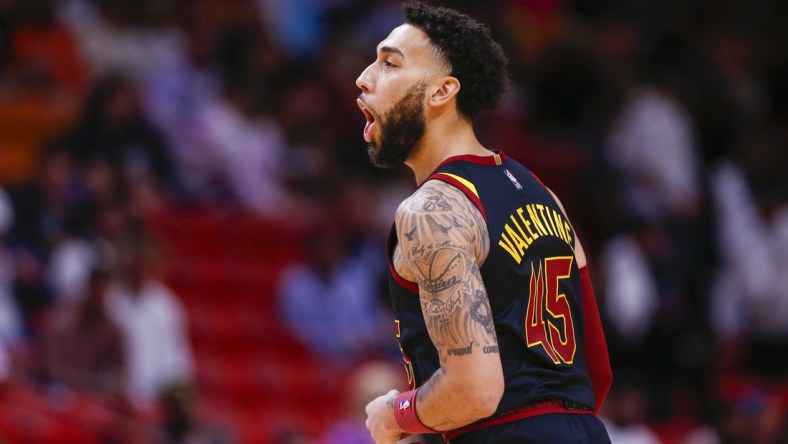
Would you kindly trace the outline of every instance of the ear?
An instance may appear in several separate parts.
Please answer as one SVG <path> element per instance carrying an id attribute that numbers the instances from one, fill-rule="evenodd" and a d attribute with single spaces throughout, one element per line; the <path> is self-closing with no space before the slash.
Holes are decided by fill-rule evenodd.
<path id="1" fill-rule="evenodd" d="M 455 98 L 459 91 L 461 86 L 459 80 L 456 78 L 451 76 L 447 76 L 435 81 L 437 82 L 432 94 L 429 98 L 428 105 L 436 107 L 441 107 L 445 105 Z"/>

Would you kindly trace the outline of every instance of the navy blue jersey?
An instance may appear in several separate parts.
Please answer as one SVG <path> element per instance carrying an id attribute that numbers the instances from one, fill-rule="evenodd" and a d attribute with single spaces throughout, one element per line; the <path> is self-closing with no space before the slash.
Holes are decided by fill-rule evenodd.
<path id="1" fill-rule="evenodd" d="M 438 167 L 428 180 L 441 180 L 458 188 L 473 202 L 486 219 L 490 240 L 489 254 L 480 269 L 492 310 L 505 380 L 505 391 L 496 414 L 505 412 L 545 399 L 562 399 L 593 409 L 595 401 L 589 378 L 584 348 L 584 324 L 580 275 L 574 254 L 575 232 L 548 189 L 523 165 L 500 154 L 484 157 L 467 155 L 450 158 Z M 399 276 L 392 265 L 390 284 L 391 296 L 396 318 L 398 339 L 405 358 L 410 383 L 414 387 L 422 385 L 440 366 L 438 354 L 429 337 L 421 309 L 417 285 Z M 396 226 L 389 240 L 389 259 L 396 245 Z"/>

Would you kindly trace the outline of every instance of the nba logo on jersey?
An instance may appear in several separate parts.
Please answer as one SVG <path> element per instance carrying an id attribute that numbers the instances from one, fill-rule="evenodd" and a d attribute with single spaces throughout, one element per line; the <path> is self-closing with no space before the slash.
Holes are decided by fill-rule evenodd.
<path id="1" fill-rule="evenodd" d="M 512 173 L 507 169 L 503 170 L 507 176 L 515 186 L 518 190 L 522 190 L 523 188 L 522 186 Z"/>
<path id="2" fill-rule="evenodd" d="M 404 400 L 400 402 L 399 407 L 400 410 L 405 410 L 409 408 L 410 406 L 410 401 L 408 400 Z"/>

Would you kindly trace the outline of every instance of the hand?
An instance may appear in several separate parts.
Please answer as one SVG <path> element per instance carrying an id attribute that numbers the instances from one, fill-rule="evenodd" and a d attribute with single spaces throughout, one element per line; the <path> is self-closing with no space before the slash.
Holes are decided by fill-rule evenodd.
<path id="1" fill-rule="evenodd" d="M 401 431 L 395 420 L 393 410 L 393 403 L 396 397 L 400 393 L 396 390 L 390 390 L 387 394 L 379 397 L 370 402 L 365 409 L 367 415 L 366 426 L 376 444 L 394 444 L 408 435 Z"/>

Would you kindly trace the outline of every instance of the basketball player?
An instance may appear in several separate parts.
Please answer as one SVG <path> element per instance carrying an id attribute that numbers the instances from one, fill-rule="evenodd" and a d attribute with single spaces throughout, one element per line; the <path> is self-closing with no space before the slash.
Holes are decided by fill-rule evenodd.
<path id="1" fill-rule="evenodd" d="M 391 444 L 411 434 L 441 433 L 449 443 L 609 443 L 605 428 L 595 415 L 612 381 L 605 342 L 582 247 L 557 198 L 529 170 L 500 151 L 488 149 L 476 139 L 471 119 L 480 112 L 495 108 L 506 85 L 506 58 L 484 25 L 453 10 L 409 3 L 403 7 L 407 20 L 378 45 L 376 59 L 356 80 L 361 93 L 357 101 L 367 120 L 363 133 L 373 163 L 381 167 L 397 167 L 404 164 L 413 169 L 418 189 L 399 206 L 389 241 L 390 285 L 399 340 L 412 390 L 401 393 L 394 390 L 368 403 L 366 425 L 377 444 Z"/>

